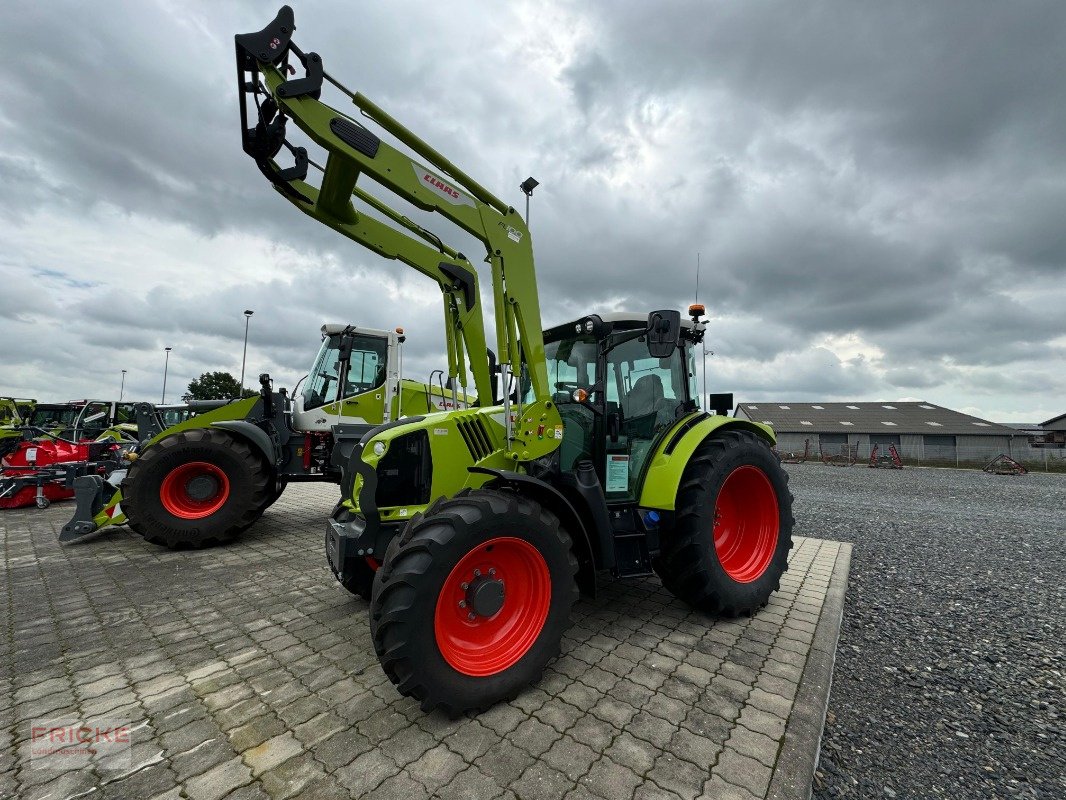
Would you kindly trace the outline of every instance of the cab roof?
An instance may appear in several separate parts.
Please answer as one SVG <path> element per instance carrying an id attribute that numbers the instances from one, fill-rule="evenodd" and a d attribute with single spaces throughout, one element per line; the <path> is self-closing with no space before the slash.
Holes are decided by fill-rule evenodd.
<path id="1" fill-rule="evenodd" d="M 353 332 L 357 334 L 386 338 L 390 335 L 390 331 L 352 326 L 342 323 L 329 323 L 321 325 L 321 332 L 323 336 L 339 335 L 350 327 Z"/>

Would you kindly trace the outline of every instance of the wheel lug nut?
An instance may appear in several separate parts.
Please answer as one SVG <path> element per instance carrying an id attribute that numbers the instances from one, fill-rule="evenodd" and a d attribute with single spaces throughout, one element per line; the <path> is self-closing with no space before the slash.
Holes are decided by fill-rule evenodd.
<path id="1" fill-rule="evenodd" d="M 489 573 L 490 576 L 495 576 L 496 572 L 495 568 L 490 568 Z"/>
<path id="2" fill-rule="evenodd" d="M 460 600 L 458 604 L 460 608 L 465 608 L 466 606 L 466 601 L 464 600 Z"/>
<path id="3" fill-rule="evenodd" d="M 480 577 L 481 575 L 481 573 L 479 569 L 475 569 L 473 575 L 474 573 L 474 577 Z"/>
<path id="4" fill-rule="evenodd" d="M 463 582 L 462 584 L 461 582 L 461 589 L 466 590 L 469 588 L 469 584 L 467 582 Z"/>
<path id="5" fill-rule="evenodd" d="M 475 619 L 475 615 L 473 612 L 469 612 L 471 613 L 468 613 L 468 620 L 472 621 Z"/>

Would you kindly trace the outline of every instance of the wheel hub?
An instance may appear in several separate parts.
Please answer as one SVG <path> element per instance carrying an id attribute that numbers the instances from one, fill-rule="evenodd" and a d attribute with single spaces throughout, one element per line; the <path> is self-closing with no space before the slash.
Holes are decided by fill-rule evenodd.
<path id="1" fill-rule="evenodd" d="M 739 583 L 749 583 L 756 580 L 765 573 L 776 551 L 779 535 L 779 508 L 773 487 L 765 472 L 753 465 L 742 465 L 735 468 L 727 477 L 716 498 L 712 526 L 712 534 L 716 553 L 722 568 L 729 577 Z"/>
<path id="2" fill-rule="evenodd" d="M 473 613 L 480 617 L 487 618 L 495 615 L 503 608 L 505 597 L 505 586 L 502 580 L 484 577 L 478 577 L 468 586 L 466 594 L 466 603 Z"/>
<path id="3" fill-rule="evenodd" d="M 196 501 L 205 501 L 215 496 L 219 490 L 219 483 L 212 475 L 200 474 L 188 481 L 186 485 L 186 492 L 190 498 Z"/>
<path id="4" fill-rule="evenodd" d="M 230 496 L 230 481 L 223 469 L 209 462 L 188 462 L 174 467 L 164 478 L 159 489 L 159 495 L 162 506 L 170 514 L 180 519 L 191 520 L 202 519 L 215 513 L 225 505 Z"/>
<path id="5" fill-rule="evenodd" d="M 540 635 L 548 615 L 551 598 L 551 576 L 545 560 L 535 546 L 524 540 L 512 537 L 496 537 L 473 548 L 460 558 L 441 586 L 434 617 L 435 636 L 441 655 L 456 670 L 469 676 L 488 676 L 504 671 L 522 659 Z"/>

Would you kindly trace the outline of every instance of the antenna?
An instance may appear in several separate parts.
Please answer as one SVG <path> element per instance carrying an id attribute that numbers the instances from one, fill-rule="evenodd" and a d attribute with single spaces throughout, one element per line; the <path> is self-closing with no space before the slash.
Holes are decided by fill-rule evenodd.
<path id="1" fill-rule="evenodd" d="M 698 250 L 697 255 L 697 265 L 696 276 L 695 295 L 694 302 L 698 303 L 699 282 L 700 264 L 700 253 Z"/>
<path id="2" fill-rule="evenodd" d="M 703 389 L 701 399 L 701 408 L 707 398 L 707 366 L 706 362 L 707 354 L 705 343 L 701 341 L 700 344 L 702 359 L 703 383 Z M 699 278 L 700 272 L 700 253 L 698 250 L 697 255 L 697 262 L 696 279 L 695 300 L 698 305 Z"/>

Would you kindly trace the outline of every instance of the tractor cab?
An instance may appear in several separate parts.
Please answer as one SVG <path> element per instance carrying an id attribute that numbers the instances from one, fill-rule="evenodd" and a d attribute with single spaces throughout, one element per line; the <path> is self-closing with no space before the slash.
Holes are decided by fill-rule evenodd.
<path id="1" fill-rule="evenodd" d="M 675 341 L 653 354 L 650 348 L 649 316 L 622 312 L 586 316 L 544 331 L 549 383 L 564 426 L 558 466 L 564 472 L 573 472 L 581 461 L 592 461 L 608 501 L 634 501 L 645 465 L 656 441 L 681 417 L 698 408 L 694 347 L 703 337 L 702 324 L 681 319 Z"/>
<path id="2" fill-rule="evenodd" d="M 396 332 L 374 330 L 339 324 L 322 325 L 322 343 L 314 364 L 294 402 L 293 425 L 296 430 L 308 432 L 329 430 L 338 423 L 377 423 L 383 406 L 387 423 L 398 380 L 398 350 L 401 339 Z"/>

